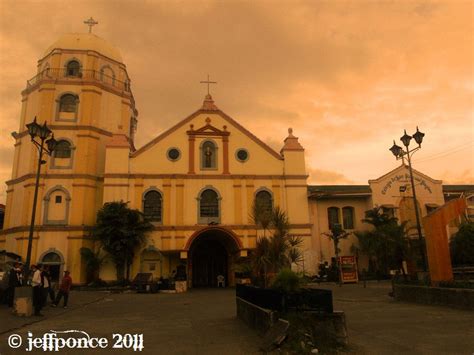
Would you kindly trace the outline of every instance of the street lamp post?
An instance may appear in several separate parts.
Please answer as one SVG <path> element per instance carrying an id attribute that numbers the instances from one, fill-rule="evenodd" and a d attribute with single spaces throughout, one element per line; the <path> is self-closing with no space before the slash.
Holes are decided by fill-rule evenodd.
<path id="1" fill-rule="evenodd" d="M 416 196 L 416 192 L 412 168 L 411 159 L 412 155 L 421 148 L 421 144 L 425 135 L 425 134 L 419 131 L 418 126 L 416 133 L 411 136 L 407 134 L 405 129 L 403 136 L 400 139 L 405 147 L 405 151 L 393 141 L 393 146 L 389 149 L 393 154 L 397 160 L 407 158 L 410 176 L 411 185 L 413 193 L 413 198 L 416 220 L 419 242 L 420 253 L 423 267 L 423 271 L 427 271 L 426 259 L 425 254 L 425 250 L 423 244 L 423 238 L 421 228 L 420 218 Z M 410 150 L 409 145 L 412 137 L 418 145 L 418 146 Z"/>
<path id="2" fill-rule="evenodd" d="M 26 277 L 29 272 L 31 260 L 32 245 L 37 203 L 39 183 L 41 165 L 46 163 L 42 156 L 45 154 L 51 155 L 57 144 L 57 142 L 54 138 L 54 134 L 47 126 L 46 122 L 42 125 L 37 124 L 35 116 L 34 121 L 26 125 L 26 126 L 31 137 L 31 142 L 35 145 L 39 152 L 37 172 L 36 173 L 36 177 L 32 213 L 30 227 L 28 241 L 28 246 L 24 272 Z"/>

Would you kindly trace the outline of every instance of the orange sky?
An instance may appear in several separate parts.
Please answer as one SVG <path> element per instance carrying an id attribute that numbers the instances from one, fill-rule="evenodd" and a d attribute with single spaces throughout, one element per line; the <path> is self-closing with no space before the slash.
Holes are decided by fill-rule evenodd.
<path id="1" fill-rule="evenodd" d="M 13 147 L 11 131 L 19 131 L 20 93 L 36 70 L 36 62 L 47 47 L 63 33 L 88 31 L 82 22 L 92 16 L 100 22 L 93 32 L 120 48 L 132 82 L 132 88 L 140 115 L 136 145 L 140 147 L 158 134 L 197 109 L 205 93 L 205 87 L 198 83 L 209 75 L 219 83 L 210 90 L 219 107 L 278 151 L 291 126 L 305 148 L 311 184 L 367 184 L 368 179 L 377 178 L 398 165 L 388 149 L 403 133 L 404 128 L 413 134 L 417 125 L 426 133 L 424 146 L 415 156 L 413 167 L 434 178 L 449 183 L 474 183 L 473 56 L 473 2 L 451 1 L 219 1 L 44 1 L 0 0 L 0 184 L 10 178 Z M 0 190 L 0 203 L 6 199 L 3 186 Z"/>

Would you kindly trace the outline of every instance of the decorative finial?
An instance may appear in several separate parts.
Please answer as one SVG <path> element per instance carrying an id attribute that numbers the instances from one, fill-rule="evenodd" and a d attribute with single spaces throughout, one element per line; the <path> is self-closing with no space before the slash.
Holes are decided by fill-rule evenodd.
<path id="1" fill-rule="evenodd" d="M 192 124 L 190 124 L 190 130 L 193 131 L 194 129 L 194 125 Z"/>
<path id="2" fill-rule="evenodd" d="M 291 135 L 293 134 L 293 129 L 292 128 L 288 128 L 288 132 L 290 136 Z"/>
<path id="3" fill-rule="evenodd" d="M 89 26 L 89 33 L 91 33 L 92 29 L 93 26 L 99 23 L 97 22 L 99 21 L 95 21 L 91 16 L 88 20 L 84 21 L 84 25 L 85 24 Z"/>
<path id="4" fill-rule="evenodd" d="M 207 81 L 200 81 L 200 83 L 208 84 L 207 85 L 207 93 L 208 97 L 210 95 L 209 86 L 211 84 L 216 84 L 218 83 L 214 81 L 210 81 L 210 78 L 208 73 L 207 78 L 208 76 Z"/>

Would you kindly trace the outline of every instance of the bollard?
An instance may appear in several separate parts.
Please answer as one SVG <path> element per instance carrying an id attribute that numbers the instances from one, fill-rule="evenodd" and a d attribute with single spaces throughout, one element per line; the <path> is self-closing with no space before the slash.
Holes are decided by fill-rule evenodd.
<path id="1" fill-rule="evenodd" d="M 15 288 L 14 305 L 14 311 L 16 315 L 30 317 L 33 313 L 33 288 L 30 286 L 24 286 Z"/>

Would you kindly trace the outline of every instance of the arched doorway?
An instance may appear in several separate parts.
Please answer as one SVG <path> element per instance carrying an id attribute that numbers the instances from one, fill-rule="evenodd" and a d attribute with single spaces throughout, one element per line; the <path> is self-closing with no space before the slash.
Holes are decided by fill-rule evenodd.
<path id="1" fill-rule="evenodd" d="M 231 286 L 235 284 L 234 275 L 234 266 L 235 260 L 239 257 L 242 246 L 239 238 L 229 231 L 221 227 L 208 227 L 194 234 L 189 240 L 187 245 L 188 253 L 188 283 L 190 287 L 217 287 L 218 276 L 223 275 L 225 286 Z"/>
<path id="2" fill-rule="evenodd" d="M 52 282 L 58 282 L 61 277 L 62 268 L 64 264 L 64 260 L 61 254 L 56 250 L 47 250 L 40 258 L 40 264 L 44 265 L 48 265 L 51 277 Z"/>

